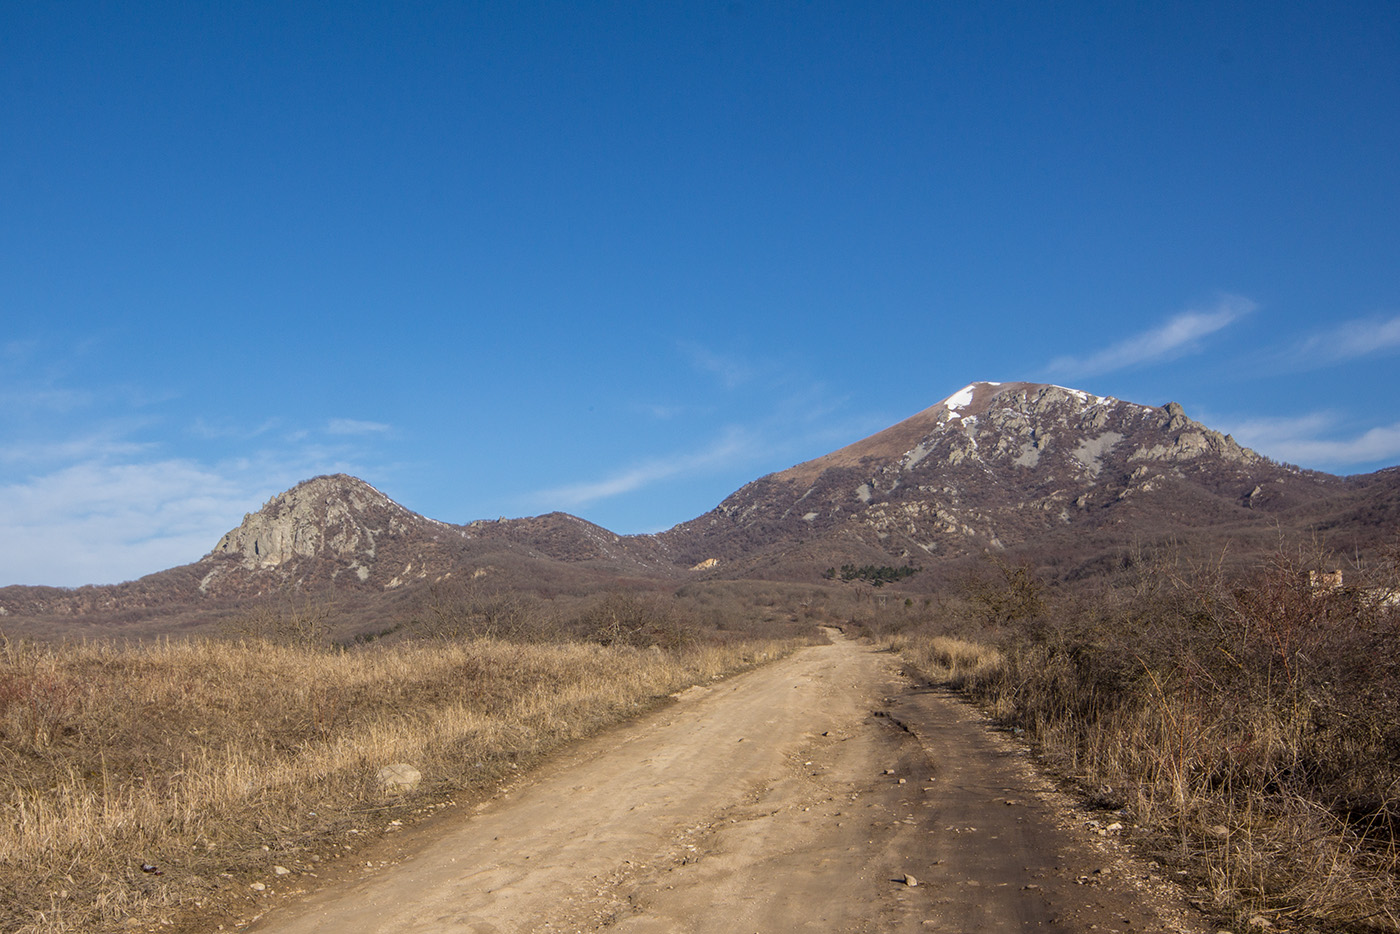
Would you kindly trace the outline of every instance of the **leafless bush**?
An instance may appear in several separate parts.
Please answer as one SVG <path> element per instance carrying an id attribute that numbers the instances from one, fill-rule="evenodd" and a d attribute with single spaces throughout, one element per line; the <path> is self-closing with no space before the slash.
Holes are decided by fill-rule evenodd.
<path id="1" fill-rule="evenodd" d="M 325 594 L 309 594 L 289 590 L 265 598 L 251 605 L 225 624 L 224 629 L 233 636 L 275 643 L 309 647 L 327 645 L 330 639 L 331 623 L 336 611 L 333 599 Z"/>
<path id="2" fill-rule="evenodd" d="M 1044 613 L 1043 583 L 1027 564 L 1011 564 L 990 553 L 985 556 L 985 563 L 990 569 L 986 574 L 974 574 L 968 577 L 963 588 L 967 598 L 986 626 L 997 628 L 1038 619 Z"/>
<path id="3" fill-rule="evenodd" d="M 641 648 L 655 647 L 678 648 L 693 640 L 693 632 L 681 620 L 674 604 L 655 596 L 647 596 L 616 590 L 602 597 L 584 612 L 579 621 L 586 638 L 605 646 L 624 645 Z"/>
<path id="4" fill-rule="evenodd" d="M 451 640 L 469 637 L 520 639 L 533 631 L 538 634 L 536 601 L 519 591 L 500 587 L 479 579 L 450 578 L 431 585 L 422 600 L 418 635 Z"/>
<path id="5" fill-rule="evenodd" d="M 1267 565 L 1240 576 L 1223 560 L 1193 564 L 1170 551 L 1137 557 L 1121 589 L 1063 594 L 1035 585 L 1016 567 L 996 565 L 997 572 L 972 580 L 964 595 L 963 618 L 936 620 L 893 643 L 925 671 L 968 690 L 1007 722 L 1026 730 L 1051 760 L 1084 782 L 1102 804 L 1131 809 L 1144 827 L 1154 827 L 1165 853 L 1195 871 L 1210 885 L 1218 911 L 1244 919 L 1256 915 L 1292 925 L 1400 931 L 1396 816 L 1400 785 L 1400 615 L 1389 597 L 1400 580 L 1400 561 L 1383 561 L 1343 583 L 1327 574 L 1334 562 L 1316 551 L 1277 556 Z M 966 626 L 967 611 L 986 624 L 1002 653 L 948 640 L 940 630 Z"/>

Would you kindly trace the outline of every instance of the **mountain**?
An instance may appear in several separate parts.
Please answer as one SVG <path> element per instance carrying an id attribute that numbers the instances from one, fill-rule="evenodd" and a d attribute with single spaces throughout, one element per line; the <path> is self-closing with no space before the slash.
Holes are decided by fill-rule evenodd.
<path id="1" fill-rule="evenodd" d="M 392 598 L 446 581 L 490 577 L 497 587 L 527 587 L 537 592 L 588 592 L 628 579 L 663 581 L 711 577 L 816 580 L 823 569 L 843 564 L 916 565 L 936 571 L 911 579 L 908 587 L 936 587 L 945 571 L 986 551 L 1020 555 L 1062 578 L 1088 575 L 1132 546 L 1182 542 L 1202 553 L 1225 546 L 1242 561 L 1275 549 L 1281 536 L 1325 535 L 1331 547 L 1364 552 L 1394 538 L 1400 519 L 1400 469 L 1346 479 L 1273 462 L 1187 417 L 1179 405 L 1148 406 L 1040 383 L 975 383 L 888 429 L 834 452 L 752 481 L 704 515 L 655 536 L 621 536 L 565 513 L 453 525 L 415 514 L 363 481 L 346 475 L 315 477 L 269 500 L 197 561 L 120 585 L 82 588 L 0 587 L 0 616 L 122 619 L 207 611 L 268 594 L 333 590 L 339 600 Z"/>
<path id="2" fill-rule="evenodd" d="M 1137 542 L 1246 536 L 1258 545 L 1284 525 L 1302 528 L 1328 514 L 1327 504 L 1357 493 L 1369 484 L 1276 463 L 1187 417 L 1178 404 L 1152 407 L 1045 384 L 979 382 L 879 433 L 831 453 L 747 484 L 710 512 L 659 536 L 678 564 L 714 559 L 733 573 L 788 577 L 809 575 L 818 564 L 909 562 L 919 565 L 1011 548 L 1055 553 L 1054 563 L 1089 561 L 1100 553 Z"/>
<path id="3" fill-rule="evenodd" d="M 274 593 L 332 591 L 342 600 L 391 593 L 454 578 L 493 576 L 493 586 L 518 586 L 527 580 L 535 588 L 589 589 L 618 576 L 655 574 L 659 566 L 649 541 L 625 538 L 575 516 L 559 513 L 521 519 L 480 520 L 458 526 L 423 517 L 401 505 L 361 479 L 341 474 L 312 478 L 276 496 L 223 536 L 209 553 L 196 562 L 113 586 L 0 588 L 0 617 L 36 616 L 81 617 L 106 614 L 129 618 L 198 606 L 214 608 Z"/>

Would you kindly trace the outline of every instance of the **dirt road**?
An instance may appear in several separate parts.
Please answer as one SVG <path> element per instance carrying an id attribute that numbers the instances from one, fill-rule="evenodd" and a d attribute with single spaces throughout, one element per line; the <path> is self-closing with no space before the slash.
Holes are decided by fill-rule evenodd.
<path id="1" fill-rule="evenodd" d="M 252 930 L 265 934 L 521 932 L 821 932 L 1147 931 L 1191 930 L 1193 921 L 1156 903 L 1141 887 L 1148 870 L 1116 861 L 1107 843 L 1053 801 L 1022 755 L 953 697 L 912 687 L 895 658 L 836 636 L 833 642 L 711 687 L 690 689 L 671 706 L 561 756 L 462 819 L 445 818 L 410 841 L 401 860 L 268 913 Z"/>

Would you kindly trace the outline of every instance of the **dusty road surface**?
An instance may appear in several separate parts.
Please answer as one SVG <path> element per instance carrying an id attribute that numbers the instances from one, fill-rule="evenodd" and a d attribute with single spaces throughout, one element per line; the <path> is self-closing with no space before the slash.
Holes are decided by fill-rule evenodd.
<path id="1" fill-rule="evenodd" d="M 1195 922 L 1143 888 L 1148 870 L 1118 859 L 1050 794 L 1019 752 L 953 697 L 915 687 L 900 673 L 898 660 L 833 634 L 833 644 L 805 649 L 788 659 L 719 684 L 687 691 L 675 704 L 572 750 L 466 815 L 401 837 L 402 859 L 268 912 L 252 929 L 263 934 L 442 934 L 508 932 L 825 932 L 1178 931 L 1195 929 Z"/>

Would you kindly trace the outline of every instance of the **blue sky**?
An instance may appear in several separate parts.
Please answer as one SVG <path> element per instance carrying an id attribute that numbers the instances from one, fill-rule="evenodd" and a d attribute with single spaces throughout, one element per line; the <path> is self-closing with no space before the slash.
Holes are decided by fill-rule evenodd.
<path id="1" fill-rule="evenodd" d="M 350 471 L 424 515 L 450 522 L 566 510 L 623 533 L 659 530 L 703 513 L 745 482 L 855 440 L 933 404 L 972 380 L 1045 380 L 1151 405 L 1178 400 L 1190 414 L 1278 459 L 1345 474 L 1400 462 L 1400 7 L 1393 3 L 500 3 L 31 3 L 0 6 L 0 583 L 111 583 L 196 559 L 271 495 L 319 472 Z"/>

